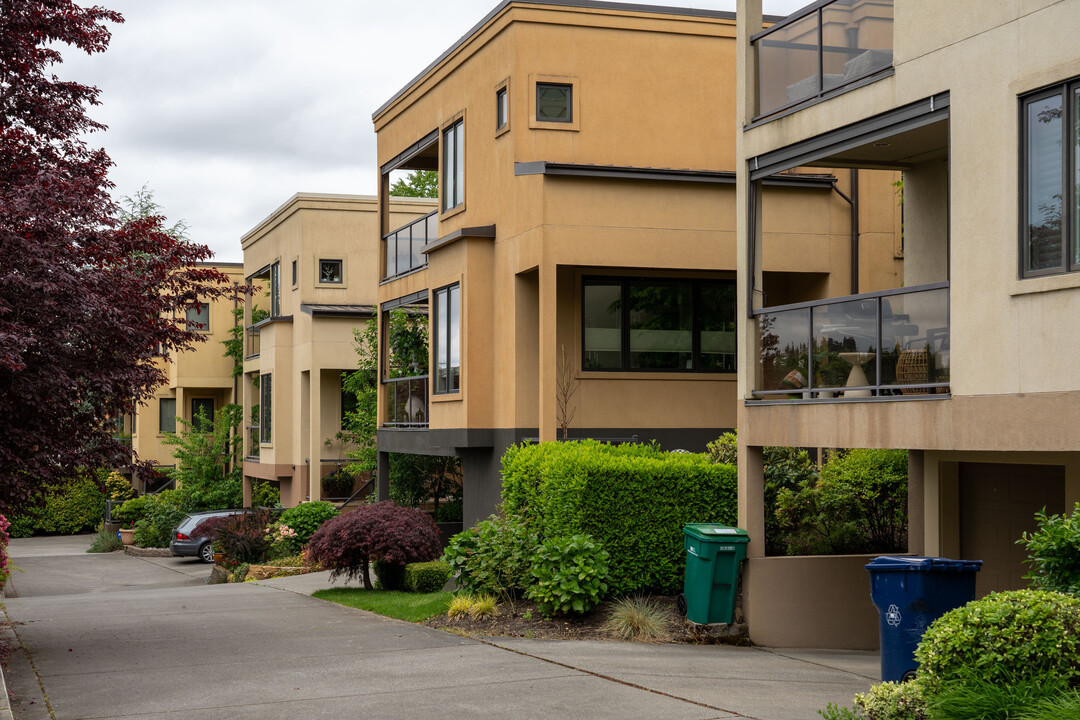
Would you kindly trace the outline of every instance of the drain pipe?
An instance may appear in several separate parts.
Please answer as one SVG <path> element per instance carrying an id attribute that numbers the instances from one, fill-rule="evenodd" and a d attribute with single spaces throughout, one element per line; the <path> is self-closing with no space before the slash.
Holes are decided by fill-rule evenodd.
<path id="1" fill-rule="evenodd" d="M 857 168 L 851 168 L 850 173 L 851 197 L 840 191 L 835 182 L 833 184 L 833 190 L 844 200 L 848 203 L 851 209 L 850 236 L 850 294 L 854 295 L 859 293 L 860 236 L 859 213 L 859 177 Z"/>

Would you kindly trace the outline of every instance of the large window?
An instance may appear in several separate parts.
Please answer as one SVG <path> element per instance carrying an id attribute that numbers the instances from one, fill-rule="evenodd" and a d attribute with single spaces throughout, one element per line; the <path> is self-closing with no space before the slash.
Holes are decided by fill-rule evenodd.
<path id="1" fill-rule="evenodd" d="M 1022 98 L 1023 160 L 1021 250 L 1021 276 L 1026 277 L 1080 271 L 1080 114 L 1080 79 L 1073 80 Z"/>
<path id="2" fill-rule="evenodd" d="M 444 212 L 462 205 L 464 201 L 463 189 L 464 181 L 464 153 L 463 120 L 459 120 L 443 130 L 442 165 L 442 208 Z"/>
<path id="3" fill-rule="evenodd" d="M 727 372 L 736 372 L 735 299 L 735 282 L 723 280 L 638 279 L 605 278 L 586 278 L 583 285 L 583 366 L 584 370 Z"/>
<path id="4" fill-rule="evenodd" d="M 159 433 L 163 434 L 176 432 L 176 402 L 175 398 L 161 398 L 159 402 Z"/>
<path id="5" fill-rule="evenodd" d="M 192 425 L 195 430 L 206 432 L 213 432 L 214 408 L 214 398 L 192 398 Z M 200 421 L 200 416 L 205 419 Z"/>
<path id="6" fill-rule="evenodd" d="M 460 392 L 460 286 L 456 284 L 434 291 L 434 307 L 433 360 L 435 368 L 435 379 L 434 394 L 440 394 Z"/>
<path id="7" fill-rule="evenodd" d="M 209 304 L 204 302 L 186 309 L 186 326 L 187 330 L 205 332 L 209 332 L 209 321 L 210 317 Z"/>
<path id="8" fill-rule="evenodd" d="M 269 373 L 260 375 L 260 443 L 269 444 L 272 442 L 272 428 L 271 424 L 272 414 L 272 374 Z"/>

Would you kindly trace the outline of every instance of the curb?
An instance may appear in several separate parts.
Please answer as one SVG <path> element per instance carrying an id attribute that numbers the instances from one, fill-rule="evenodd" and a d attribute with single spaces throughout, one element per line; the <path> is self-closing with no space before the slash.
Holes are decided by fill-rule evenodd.
<path id="1" fill-rule="evenodd" d="M 139 548 L 131 545 L 122 547 L 124 554 L 136 557 L 173 557 L 172 552 L 166 548 Z"/>

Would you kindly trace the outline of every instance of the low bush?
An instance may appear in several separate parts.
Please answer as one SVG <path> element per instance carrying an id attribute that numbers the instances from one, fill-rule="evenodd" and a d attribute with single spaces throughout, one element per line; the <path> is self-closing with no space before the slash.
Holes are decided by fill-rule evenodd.
<path id="1" fill-rule="evenodd" d="M 118 538 L 115 532 L 107 532 L 103 527 L 95 537 L 87 551 L 89 553 L 106 553 L 122 549 L 123 545 L 122 541 Z"/>
<path id="2" fill-rule="evenodd" d="M 328 520 L 338 515 L 339 511 L 333 504 L 323 501 L 303 502 L 292 508 L 285 510 L 280 517 L 280 522 L 286 525 L 294 530 L 301 545 L 306 544 L 313 534 Z"/>
<path id="3" fill-rule="evenodd" d="M 928 717 L 922 684 L 916 681 L 901 683 L 886 682 L 872 686 L 868 692 L 856 694 L 854 703 L 866 720 L 927 720 Z"/>
<path id="4" fill-rule="evenodd" d="M 146 505 L 150 495 L 141 496 L 129 499 L 118 507 L 114 507 L 112 514 L 113 520 L 126 526 L 132 525 L 145 517 Z"/>
<path id="5" fill-rule="evenodd" d="M 383 590 L 404 591 L 404 578 L 405 566 L 376 559 L 373 563 L 373 569 L 376 576 L 375 589 Z"/>
<path id="6" fill-rule="evenodd" d="M 916 650 L 916 658 L 920 664 L 919 679 L 930 693 L 953 681 L 963 682 L 972 673 L 988 682 L 1003 685 L 1035 679 L 1048 681 L 1059 678 L 1074 687 L 1080 684 L 1080 599 L 1058 593 L 1038 590 L 1021 590 L 995 593 L 948 612 L 938 619 L 928 628 Z"/>
<path id="7" fill-rule="evenodd" d="M 61 534 L 74 534 L 95 528 L 101 522 L 104 515 L 105 497 L 102 489 L 106 475 L 105 471 L 80 470 L 72 480 L 48 492 L 46 496 L 45 514 L 39 523 L 39 532 Z"/>
<path id="8" fill-rule="evenodd" d="M 511 446 L 502 458 L 504 514 L 521 516 L 543 539 L 588 534 L 610 554 L 611 592 L 648 591 L 669 594 L 681 589 L 686 565 L 682 527 L 689 522 L 735 523 L 737 512 L 735 467 L 711 463 L 706 456 L 688 453 L 667 453 L 651 445 L 610 445 L 590 440 Z"/>
<path id="9" fill-rule="evenodd" d="M 112 470 L 105 479 L 105 494 L 107 499 L 115 501 L 126 501 L 135 497 L 136 493 L 129 480 L 118 472 Z"/>
<path id="10" fill-rule="evenodd" d="M 655 600 L 645 596 L 633 596 L 620 599 L 612 605 L 603 629 L 621 640 L 653 642 L 664 642 L 670 639 L 674 622 L 672 614 Z"/>
<path id="11" fill-rule="evenodd" d="M 271 545 L 267 531 L 271 518 L 267 511 L 261 510 L 220 518 L 212 518 L 199 525 L 200 534 L 204 534 L 213 538 L 215 549 L 225 554 L 226 567 L 234 567 L 241 564 L 259 564 L 269 556 Z"/>
<path id="12" fill-rule="evenodd" d="M 280 491 L 277 485 L 268 481 L 263 481 L 253 483 L 252 500 L 252 505 L 257 508 L 261 507 L 266 508 L 280 507 Z"/>
<path id="13" fill-rule="evenodd" d="M 315 532 L 308 544 L 309 556 L 331 572 L 332 579 L 344 575 L 351 579 L 362 576 L 365 588 L 372 589 L 368 562 L 376 560 L 402 566 L 409 563 L 435 559 L 441 551 L 438 528 L 428 514 L 414 508 L 402 508 L 389 500 L 369 505 L 364 505 L 351 512 L 330 519 Z"/>
<path id="14" fill-rule="evenodd" d="M 531 564 L 531 573 L 534 583 L 527 590 L 527 597 L 536 602 L 541 613 L 549 617 L 556 614 L 585 613 L 597 605 L 604 597 L 608 588 L 607 580 L 609 576 L 609 554 L 588 535 L 580 534 L 563 538 L 552 538 L 542 543 L 537 549 Z"/>
<path id="15" fill-rule="evenodd" d="M 451 538 L 442 558 L 450 567 L 458 588 L 468 593 L 489 594 L 509 600 L 522 594 L 531 583 L 531 559 L 538 543 L 536 534 L 518 518 L 492 516 Z"/>
<path id="16" fill-rule="evenodd" d="M 355 484 L 355 477 L 350 473 L 340 468 L 321 478 L 321 485 L 322 495 L 326 497 L 337 498 L 346 498 L 351 495 Z"/>
<path id="17" fill-rule="evenodd" d="M 1024 532 L 1018 543 L 1024 545 L 1028 553 L 1029 572 L 1025 576 L 1035 588 L 1061 592 L 1080 597 L 1080 503 L 1076 503 L 1072 515 L 1047 515 L 1045 509 L 1035 514 L 1037 530 L 1031 533 Z"/>
<path id="18" fill-rule="evenodd" d="M 143 518 L 136 522 L 134 538 L 136 546 L 166 548 L 171 540 L 172 529 L 176 527 L 186 514 L 180 492 L 172 490 L 164 490 L 155 494 L 145 496 L 144 513 Z"/>
<path id="19" fill-rule="evenodd" d="M 297 555 L 303 549 L 303 543 L 294 530 L 283 522 L 271 523 L 267 530 L 267 534 L 270 545 L 268 556 L 272 558 L 284 557 Z"/>
<path id="20" fill-rule="evenodd" d="M 410 592 L 423 593 L 429 593 L 441 591 L 448 581 L 450 574 L 450 567 L 448 563 L 440 560 L 418 563 L 411 563 L 405 566 L 403 582 L 404 589 Z"/>
<path id="21" fill-rule="evenodd" d="M 946 718 L 950 720 L 1011 720 L 1024 717 L 1027 711 L 1047 701 L 1061 697 L 1068 689 L 1066 681 L 1059 677 L 1030 677 L 1011 679 L 1004 683 L 988 679 L 979 673 L 963 670 L 956 679 L 943 684 L 928 694 L 927 703 L 930 718 Z M 1063 720 L 1075 716 L 1058 716 Z"/>

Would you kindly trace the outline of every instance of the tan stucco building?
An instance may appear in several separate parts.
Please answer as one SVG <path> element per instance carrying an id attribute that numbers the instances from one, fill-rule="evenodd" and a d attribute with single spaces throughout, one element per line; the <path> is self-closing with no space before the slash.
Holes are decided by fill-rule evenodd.
<path id="1" fill-rule="evenodd" d="M 430 313 L 431 367 L 413 378 L 382 378 L 378 443 L 383 497 L 389 452 L 453 455 L 463 458 L 465 525 L 493 513 L 500 493 L 499 459 L 506 447 L 529 438 L 555 440 L 570 413 L 569 437 L 656 440 L 669 449 L 703 450 L 706 443 L 736 425 L 737 383 L 735 128 L 736 25 L 733 13 L 586 1 L 504 1 L 373 114 L 382 177 L 378 301 L 383 318 L 392 308 L 411 307 Z M 900 211 L 891 186 L 895 173 L 864 173 L 853 186 L 851 173 L 823 169 L 769 178 L 764 196 L 770 211 L 766 225 L 768 265 L 760 288 L 775 302 L 896 286 L 901 282 Z M 390 215 L 388 187 L 399 172 L 438 170 L 440 205 L 429 217 L 407 226 Z M 565 411 L 560 410 L 559 377 L 577 384 Z"/>
<path id="2" fill-rule="evenodd" d="M 739 0 L 738 189 L 740 365 L 756 371 L 739 374 L 740 524 L 751 533 L 744 599 L 752 640 L 766 645 L 871 648 L 877 645 L 877 614 L 869 599 L 866 557 L 764 558 L 761 453 L 763 446 L 899 448 L 909 450 L 909 551 L 914 554 L 984 560 L 977 593 L 1022 586 L 1024 550 L 1014 544 L 1039 508 L 1058 513 L 1080 499 L 1080 376 L 1074 370 L 1080 339 L 1075 329 L 1080 297 L 1076 169 L 1080 48 L 1075 41 L 1080 1 L 852 0 L 816 3 L 761 32 L 761 0 Z M 904 274 L 889 292 L 850 297 L 842 291 L 805 292 L 782 307 L 757 293 L 771 268 L 768 231 L 772 210 L 759 201 L 775 173 L 816 167 L 889 168 L 903 172 Z M 809 347 L 811 358 L 831 352 L 846 362 L 849 391 L 802 365 L 811 383 L 794 395 L 778 382 Z"/>
<path id="3" fill-rule="evenodd" d="M 238 305 L 233 299 L 218 299 L 188 309 L 185 319 L 191 329 L 205 335 L 206 341 L 195 343 L 186 351 L 172 354 L 167 360 L 157 359 L 169 380 L 158 388 L 153 398 L 137 406 L 134 415 L 125 418 L 124 434 L 130 434 L 132 447 L 139 460 L 148 461 L 160 468 L 174 467 L 173 448 L 164 444 L 165 433 L 182 432 L 185 428 L 178 418 L 193 424 L 200 411 L 210 419 L 225 405 L 234 403 L 236 384 L 233 375 L 233 360 L 225 355 L 226 348 L 222 343 L 229 339 L 236 320 L 233 311 Z M 235 285 L 243 284 L 243 269 L 240 263 L 203 263 L 220 271 Z M 154 490 L 163 478 L 133 477 L 133 486 L 144 491 L 148 480 Z"/>
<path id="4" fill-rule="evenodd" d="M 245 341 L 242 389 L 245 423 L 244 504 L 250 504 L 253 480 L 277 482 L 282 504 L 288 507 L 322 496 L 319 479 L 347 460 L 345 447 L 335 437 L 340 430 L 343 410 L 341 374 L 358 366 L 353 329 L 361 327 L 373 316 L 376 299 L 379 213 L 376 197 L 297 193 L 242 237 L 244 279 L 257 289 L 248 299 L 244 313 Z M 396 199 L 387 207 L 390 218 L 402 224 L 429 213 L 433 201 Z"/>

